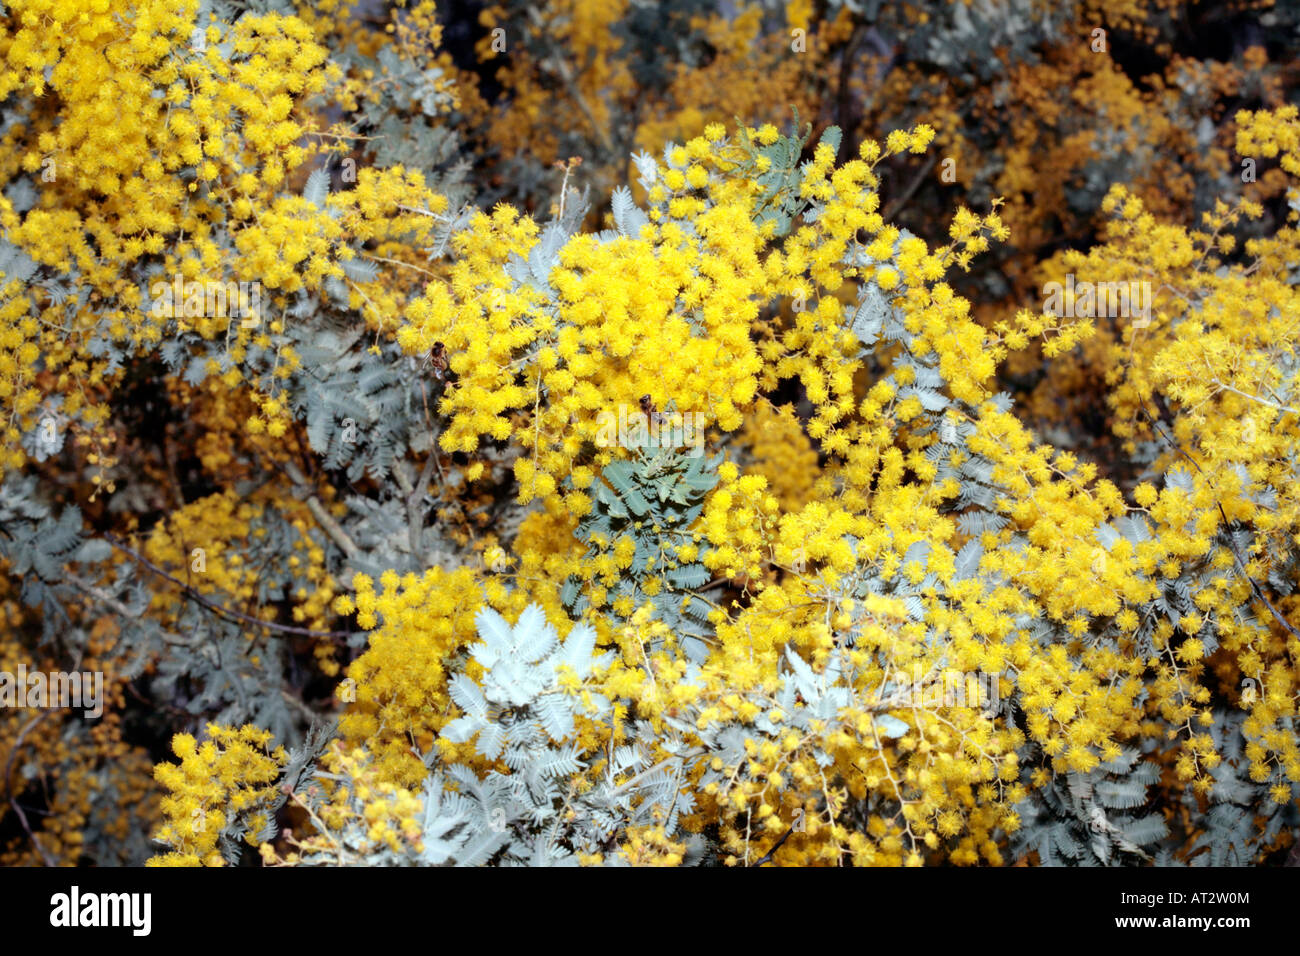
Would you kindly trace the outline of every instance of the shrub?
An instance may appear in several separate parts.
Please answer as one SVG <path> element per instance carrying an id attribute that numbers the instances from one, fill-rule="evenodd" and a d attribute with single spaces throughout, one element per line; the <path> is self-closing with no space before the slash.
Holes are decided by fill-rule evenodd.
<path id="1" fill-rule="evenodd" d="M 26 685 L 0 709 L 3 862 L 187 865 L 802 865 L 1278 863 L 1300 834 L 1297 373 L 1300 141 L 1290 32 L 1258 45 L 1254 13 L 1215 16 L 1189 4 L 665 4 L 654 24 L 634 4 L 503 3 L 449 25 L 428 0 L 370 15 L 346 2 L 11 3 L 0 9 L 0 399 L 1 674 L 100 674 L 103 714 L 29 708 Z M 1192 17 L 1233 43 L 1213 50 L 1178 26 Z"/>

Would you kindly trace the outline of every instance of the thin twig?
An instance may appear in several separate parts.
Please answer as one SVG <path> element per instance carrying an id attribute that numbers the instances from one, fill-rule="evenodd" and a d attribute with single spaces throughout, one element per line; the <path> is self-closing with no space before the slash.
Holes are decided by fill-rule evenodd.
<path id="1" fill-rule="evenodd" d="M 372 260 L 396 265 L 416 271 L 432 277 L 436 279 L 441 277 L 428 270 L 410 263 L 400 260 L 366 253 L 362 253 L 363 257 Z"/>
<path id="2" fill-rule="evenodd" d="M 305 500 L 308 508 L 322 529 L 344 552 L 350 560 L 355 561 L 360 554 L 360 550 L 324 506 L 314 493 L 309 493 Z M 301 488 L 309 490 L 311 486 L 299 468 L 292 462 L 286 462 L 284 470 L 293 482 Z"/>
<path id="3" fill-rule="evenodd" d="M 550 59 L 555 71 L 560 77 L 569 93 L 596 134 L 602 146 L 608 154 L 615 150 L 604 125 L 598 122 L 589 104 L 577 85 L 572 71 L 568 63 L 557 51 Z M 543 30 L 548 29 L 536 7 L 529 6 L 528 15 L 536 27 Z"/>
<path id="4" fill-rule="evenodd" d="M 927 175 L 932 171 L 938 160 L 938 152 L 931 154 L 929 159 L 901 195 L 891 203 L 882 217 L 886 223 L 891 222 L 906 204 L 922 183 Z"/>
<path id="5" fill-rule="evenodd" d="M 1216 504 L 1224 523 L 1224 539 L 1235 561 L 1239 571 L 1249 584 L 1256 597 L 1267 607 L 1274 617 L 1293 637 L 1300 638 L 1300 634 L 1271 602 L 1247 570 L 1244 561 L 1231 537 L 1230 522 L 1222 505 L 1216 500 Z M 1161 426 L 1160 420 L 1151 415 L 1143 400 L 1142 409 L 1157 431 L 1173 449 L 1189 461 L 1200 473 L 1204 474 L 1203 469 Z"/>
<path id="6" fill-rule="evenodd" d="M 702 755 L 704 751 L 698 747 L 679 755 L 674 755 L 662 760 L 621 784 L 611 792 L 608 796 L 612 798 L 620 795 L 649 775 L 675 760 L 685 761 L 693 757 Z"/>
<path id="7" fill-rule="evenodd" d="M 1300 410 L 1288 406 L 1282 405 L 1252 394 L 1242 391 L 1224 383 L 1217 378 L 1211 381 L 1220 388 L 1277 410 L 1294 414 L 1300 414 Z"/>
<path id="8" fill-rule="evenodd" d="M 428 487 L 437 458 L 438 452 L 436 440 L 431 445 L 429 452 L 418 479 L 407 498 L 407 504 L 409 528 L 409 541 L 413 557 L 423 564 L 423 530 L 425 514 L 421 504 Z"/>
<path id="9" fill-rule="evenodd" d="M 41 844 L 32 830 L 26 816 L 12 791 L 10 784 L 11 773 L 17 754 L 29 732 L 51 712 L 45 710 L 26 724 L 19 732 L 12 746 L 5 769 L 4 778 L 5 791 L 8 801 L 15 811 L 25 832 L 40 855 L 46 866 L 55 868 L 56 862 Z"/>
<path id="10" fill-rule="evenodd" d="M 754 864 L 755 867 L 759 867 L 771 861 L 775 853 L 788 839 L 794 831 L 793 825 L 785 833 L 774 845 L 768 853 Z"/>
<path id="11" fill-rule="evenodd" d="M 319 719 L 320 715 L 315 712 L 296 696 L 286 690 L 281 689 L 280 693 L 286 704 L 295 709 L 301 714 L 307 717 L 309 724 L 314 722 Z"/>
<path id="12" fill-rule="evenodd" d="M 142 555 L 111 535 L 105 535 L 105 539 L 114 547 L 130 556 L 147 569 L 179 587 L 187 598 L 226 619 L 280 632 L 317 637 L 350 637 L 360 633 L 347 630 L 318 630 L 270 622 L 228 608 L 209 599 L 194 588 L 160 568 Z"/>

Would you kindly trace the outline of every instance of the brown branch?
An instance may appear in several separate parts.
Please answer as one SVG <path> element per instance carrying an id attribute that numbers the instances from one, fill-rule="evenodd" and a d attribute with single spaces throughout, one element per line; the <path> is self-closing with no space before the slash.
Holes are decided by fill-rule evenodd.
<path id="1" fill-rule="evenodd" d="M 306 636 L 321 637 L 349 637 L 360 632 L 345 630 L 329 630 L 325 631 L 282 624 L 263 620 L 226 607 L 207 598 L 196 589 L 165 571 L 111 535 L 105 535 L 105 539 L 114 547 L 130 556 L 148 570 L 179 587 L 187 598 L 218 615 L 234 622 L 247 624 L 270 630 Z"/>
<path id="2" fill-rule="evenodd" d="M 320 716 L 295 695 L 286 690 L 281 689 L 280 694 L 285 703 L 307 718 L 309 724 L 315 722 Z"/>
<path id="3" fill-rule="evenodd" d="M 409 529 L 409 541 L 413 557 L 423 566 L 424 559 L 423 542 L 423 530 L 425 514 L 420 502 L 428 488 L 432 475 L 433 467 L 437 461 L 438 451 L 436 438 L 432 443 L 418 479 L 407 498 Z"/>
<path id="4" fill-rule="evenodd" d="M 5 767 L 4 780 L 5 793 L 9 803 L 13 807 L 24 830 L 47 867 L 54 867 L 58 864 L 47 852 L 41 844 L 32 830 L 26 816 L 12 791 L 10 783 L 11 775 L 17 754 L 29 732 L 51 712 L 45 710 L 26 724 L 19 732 L 13 744 Z"/>
<path id="5" fill-rule="evenodd" d="M 785 833 L 774 845 L 768 853 L 754 864 L 755 867 L 760 867 L 771 861 L 776 852 L 788 839 L 794 831 L 794 827 L 790 827 Z"/>
<path id="6" fill-rule="evenodd" d="M 904 191 L 886 210 L 883 217 L 886 223 L 890 222 L 902 209 L 921 185 L 927 175 L 932 171 L 938 160 L 938 152 L 933 152 L 926 163 Z"/>
<path id="7" fill-rule="evenodd" d="M 355 561 L 360 554 L 360 550 L 324 506 L 314 493 L 310 492 L 310 485 L 300 469 L 292 462 L 285 462 L 284 470 L 294 484 L 309 492 L 305 501 L 314 518 L 325 533 L 342 549 L 349 559 Z"/>
<path id="8" fill-rule="evenodd" d="M 835 95 L 835 122 L 845 134 L 846 140 L 857 125 L 855 119 L 850 116 L 851 95 L 850 86 L 851 75 L 858 48 L 866 32 L 867 25 L 860 21 L 855 24 L 851 34 L 841 54 L 841 59 Z"/>
<path id="9" fill-rule="evenodd" d="M 66 576 L 68 581 L 79 590 L 108 607 L 125 619 L 139 619 L 142 615 L 142 611 L 133 611 L 109 592 L 93 585 L 76 575 L 69 572 Z M 165 643 L 187 647 L 194 647 L 202 643 L 202 639 L 197 637 L 190 638 L 164 633 L 161 637 Z"/>

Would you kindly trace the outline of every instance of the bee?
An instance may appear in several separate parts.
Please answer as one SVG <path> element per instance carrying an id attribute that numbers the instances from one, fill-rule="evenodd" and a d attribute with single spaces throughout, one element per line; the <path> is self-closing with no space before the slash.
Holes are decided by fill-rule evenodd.
<path id="1" fill-rule="evenodd" d="M 446 371 L 448 367 L 448 360 L 444 343 L 437 340 L 434 344 L 429 356 L 429 361 L 433 369 L 434 376 L 440 381 L 444 380 Z"/>
<path id="2" fill-rule="evenodd" d="M 645 393 L 639 400 L 639 405 L 641 410 L 646 416 L 648 421 L 656 425 L 660 425 L 668 422 L 668 415 L 657 410 L 650 395 Z"/>

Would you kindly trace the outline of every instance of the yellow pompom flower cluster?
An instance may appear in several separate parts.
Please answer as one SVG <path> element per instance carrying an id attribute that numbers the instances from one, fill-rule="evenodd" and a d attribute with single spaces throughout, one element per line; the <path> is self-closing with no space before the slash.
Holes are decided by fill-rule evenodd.
<path id="1" fill-rule="evenodd" d="M 85 720 L 80 711 L 59 708 L 36 715 L 24 707 L 0 707 L 0 749 L 10 770 L 7 785 L 13 799 L 0 804 L 0 824 L 10 835 L 0 842 L 0 866 L 84 865 L 88 859 L 105 866 L 134 863 L 127 848 L 136 836 L 152 831 L 159 821 L 158 795 L 152 776 L 153 761 L 146 749 L 128 743 L 124 728 L 125 681 L 113 648 L 120 636 L 110 617 L 95 613 L 89 624 L 89 637 L 77 665 L 84 673 L 103 672 L 103 713 L 98 719 Z M 22 639 L 25 632 L 40 625 L 36 610 L 20 600 L 20 582 L 12 576 L 0 576 L 0 673 L 15 675 L 21 667 L 51 674 L 65 667 L 56 657 L 35 656 Z M 34 841 L 28 838 L 20 821 L 26 815 L 30 825 L 37 825 L 28 801 L 38 786 L 45 804 Z M 76 619 L 83 611 L 69 608 Z M 107 845 L 96 834 L 107 836 Z"/>
<path id="2" fill-rule="evenodd" d="M 142 547 L 144 556 L 198 593 L 223 601 L 247 602 L 255 596 L 260 583 L 273 576 L 304 578 L 315 586 L 310 590 L 301 586 L 293 595 L 295 620 L 320 625 L 326 617 L 337 586 L 325 567 L 325 551 L 311 536 L 314 520 L 305 506 L 299 503 L 285 515 L 297 534 L 291 537 L 294 553 L 278 555 L 275 561 L 254 566 L 246 554 L 247 544 L 267 537 L 268 506 L 286 498 L 270 489 L 248 500 L 230 491 L 197 500 L 173 512 L 167 520 L 156 525 Z M 168 619 L 180 611 L 184 598 L 173 591 L 164 591 L 155 597 L 154 612 Z M 261 608 L 262 620 L 273 619 L 275 607 Z M 323 644 L 317 651 L 327 657 L 331 648 Z M 251 640 L 259 633 L 254 629 L 247 634 Z"/>
<path id="3" fill-rule="evenodd" d="M 756 404 L 753 416 L 747 420 L 740 437 L 748 447 L 754 460 L 754 468 L 767 480 L 767 486 L 785 511 L 794 511 L 809 501 L 815 481 L 819 475 L 818 454 L 805 434 L 791 404 L 777 407 L 768 402 L 761 401 Z"/>
<path id="4" fill-rule="evenodd" d="M 224 336 L 239 364 L 251 343 L 275 351 L 281 378 L 295 365 L 291 348 L 266 337 L 266 315 L 232 323 L 230 313 L 187 318 L 179 309 L 146 308 L 134 267 L 160 256 L 162 282 L 264 283 L 268 290 L 291 290 L 339 272 L 329 253 L 337 228 L 323 210 L 311 212 L 298 199 L 274 196 L 313 152 L 303 141 L 313 122 L 302 104 L 326 87 L 326 52 L 304 20 L 273 14 L 245 16 L 231 26 L 199 22 L 197 0 L 174 3 L 96 3 L 92 9 L 74 3 L 21 0 L 8 8 L 15 29 L 0 39 L 0 56 L 10 67 L 0 75 L 0 95 L 42 95 L 58 108 L 39 108 L 0 145 L 0 164 L 40 174 L 43 202 L 20 217 L 0 203 L 0 222 L 8 239 L 39 264 L 76 274 L 76 284 L 90 289 L 93 307 L 67 314 L 53 298 L 28 289 L 29 306 L 20 306 L 11 288 L 0 299 L 0 387 L 14 394 L 14 415 L 5 427 L 2 465 L 21 464 L 15 433 L 32 426 L 29 416 L 40 396 L 24 372 L 38 349 L 57 378 L 42 385 L 70 396 L 64 410 L 89 431 L 109 415 L 100 394 L 121 372 L 106 376 L 106 361 L 87 357 L 86 341 L 105 332 L 122 346 L 156 347 L 171 322 L 209 338 Z M 223 252 L 214 234 L 234 226 L 236 254 Z M 284 434 L 286 415 L 267 410 L 274 434 Z M 238 366 L 225 371 L 226 385 L 235 386 L 245 375 Z"/>
<path id="5" fill-rule="evenodd" d="M 682 190 L 719 190 L 715 205 L 678 209 L 682 216 L 699 214 L 690 233 L 672 221 L 603 244 L 591 236 L 575 236 L 557 251 L 558 263 L 547 272 L 548 299 L 508 279 L 504 268 L 511 255 L 529 259 L 540 241 L 530 220 L 520 220 L 509 207 L 500 207 L 489 217 L 479 213 L 455 240 L 459 256 L 447 286 L 431 285 L 426 299 L 413 303 L 396 338 L 410 353 L 420 353 L 442 342 L 457 380 L 444 397 L 441 410 L 452 419 L 440 442 L 446 450 L 474 451 L 482 440 L 512 438 L 521 451 L 515 467 L 523 503 L 538 498 L 581 515 L 587 506 L 580 486 L 565 499 L 559 480 L 578 470 L 589 448 L 596 466 L 609 462 L 616 452 L 601 435 L 620 411 L 636 413 L 644 395 L 656 406 L 699 417 L 705 425 L 733 431 L 743 422 L 742 411 L 754 398 L 761 361 L 749 335 L 758 311 L 752 299 L 767 287 L 756 256 L 762 242 L 748 202 L 725 180 L 706 173 L 698 186 Z M 701 138 L 683 149 L 683 164 L 694 158 L 700 170 L 726 165 Z M 675 360 L 666 366 L 658 358 L 667 351 Z"/>
<path id="6" fill-rule="evenodd" d="M 162 763 L 155 768 L 155 779 L 170 792 L 161 802 L 165 821 L 153 837 L 172 849 L 147 861 L 150 866 L 221 866 L 225 864 L 216 844 L 223 829 L 237 815 L 243 818 L 249 831 L 249 841 L 270 822 L 265 806 L 275 797 L 275 783 L 288 758 L 283 748 L 267 749 L 273 734 L 250 725 L 237 729 L 209 724 L 202 744 L 189 734 L 177 734 L 172 743 L 173 754 L 180 759 L 180 764 Z"/>
<path id="7" fill-rule="evenodd" d="M 1293 176 L 1300 177 L 1300 113 L 1300 109 L 1293 105 L 1287 105 L 1272 111 L 1241 111 L 1236 115 L 1237 133 L 1236 151 L 1243 156 L 1280 157 L 1281 168 Z"/>
<path id="8" fill-rule="evenodd" d="M 685 843 L 671 839 L 665 832 L 662 826 L 634 828 L 628 831 L 626 840 L 620 846 L 617 854 L 633 866 L 672 867 L 681 865 L 685 855 Z"/>
<path id="9" fill-rule="evenodd" d="M 447 662 L 453 653 L 475 639 L 474 615 L 485 601 L 479 580 L 471 568 L 464 567 L 448 572 L 436 567 L 420 576 L 387 572 L 381 579 L 378 593 L 371 578 L 359 573 L 352 581 L 356 599 L 345 596 L 336 599 L 335 610 L 342 614 L 356 610 L 359 625 L 371 630 L 367 651 L 347 668 L 347 676 L 355 690 L 355 700 L 339 722 L 343 738 L 354 746 L 365 744 L 374 756 L 381 778 L 408 786 L 422 780 L 427 769 L 411 751 L 412 740 L 425 751 L 431 747 L 435 733 L 450 719 L 446 697 Z"/>
<path id="10" fill-rule="evenodd" d="M 767 478 L 757 474 L 741 475 L 735 463 L 727 462 L 720 467 L 720 483 L 707 500 L 702 518 L 702 531 L 713 546 L 702 559 L 709 569 L 726 577 L 760 577 L 762 573 L 764 531 L 773 524 L 779 509 L 779 502 L 767 489 Z"/>
<path id="11" fill-rule="evenodd" d="M 383 843 L 393 850 L 399 850 L 402 840 L 417 844 L 422 831 L 417 815 L 423 810 L 421 800 L 409 791 L 378 779 L 376 771 L 363 749 L 345 753 L 338 745 L 323 761 L 325 769 L 341 778 L 336 782 L 330 805 L 321 812 L 326 824 L 336 829 L 341 827 L 348 812 L 347 803 L 353 799 L 361 801 L 363 808 L 360 815 L 366 826 L 366 838 L 373 843 Z"/>
<path id="12" fill-rule="evenodd" d="M 343 743 L 324 762 L 339 778 L 314 827 L 363 827 L 367 847 L 417 851 L 422 753 L 484 769 L 471 748 L 440 736 L 455 711 L 446 688 L 483 605 L 514 613 L 535 600 L 554 623 L 568 619 L 559 593 L 577 584 L 614 666 L 573 691 L 614 698 L 614 726 L 579 725 L 574 737 L 587 757 L 626 743 L 643 720 L 667 741 L 739 726 L 745 754 L 705 786 L 702 766 L 684 764 L 679 786 L 696 797 L 688 828 L 715 828 L 732 863 L 755 863 L 792 826 L 779 863 L 999 863 L 1024 795 L 1154 739 L 1164 799 L 1211 795 L 1215 723 L 1236 706 L 1249 776 L 1280 805 L 1298 792 L 1299 599 L 1289 588 L 1299 536 L 1296 227 L 1257 234 L 1282 172 L 1300 176 L 1300 115 L 1294 106 L 1238 114 L 1236 152 L 1281 166 L 1195 221 L 1171 215 L 1194 195 L 1191 171 L 1225 168 L 1227 132 L 1206 142 L 1165 110 L 1283 97 L 1265 50 L 1206 65 L 1179 58 L 1142 90 L 1083 43 L 1041 44 L 1041 63 L 1007 63 L 996 84 L 936 93 L 921 64 L 878 61 L 846 5 L 820 23 L 806 0 L 785 5 L 786 26 L 812 32 L 803 56 L 755 3 L 690 19 L 682 49 L 709 48 L 708 64 L 670 62 L 647 98 L 621 38 L 631 7 L 620 0 L 556 0 L 542 17 L 507 3 L 484 10 L 482 27 L 509 27 L 510 52 L 497 60 L 510 111 L 492 109 L 443 54 L 432 0 L 395 11 L 386 31 L 361 25 L 349 0 L 222 23 L 197 0 L 6 0 L 0 37 L 0 97 L 17 111 L 0 138 L 0 231 L 36 268 L 32 280 L 0 275 L 0 478 L 16 472 L 89 507 L 87 530 L 144 531 L 138 572 L 155 584 L 148 625 L 176 631 L 200 598 L 243 619 L 252 668 L 280 615 L 312 630 L 319 671 L 335 677 L 334 617 L 354 615 L 370 642 L 341 680 Z M 302 342 L 319 319 L 364 336 L 367 359 L 404 349 L 397 371 L 438 369 L 407 396 L 424 418 L 392 469 L 411 513 L 442 526 L 461 566 L 357 577 L 338 595 L 366 523 L 300 439 Z M 648 221 L 622 234 L 556 236 L 510 205 L 461 217 L 414 167 L 363 168 L 324 200 L 302 195 L 310 166 L 371 156 L 398 121 L 438 133 L 456 104 L 494 155 L 525 164 L 579 142 L 597 196 L 621 180 L 629 141 L 664 161 L 638 160 Z M 698 523 L 663 532 L 647 563 L 629 534 L 578 539 L 614 460 L 640 457 L 607 422 L 642 411 L 699 416 L 708 450 L 726 458 Z M 156 778 L 165 787 L 162 864 L 221 864 L 217 837 L 237 817 L 260 830 L 286 757 L 262 730 L 212 727 L 203 743 L 180 734 Z M 0 744 L 41 754 L 51 817 L 4 861 L 77 860 L 84 833 L 144 832 L 127 813 L 103 822 L 91 801 L 101 773 L 147 817 L 141 752 L 124 744 L 117 714 L 86 731 L 53 720 L 25 732 L 5 713 Z M 1015 229 L 1020 253 L 997 261 L 1014 293 L 1072 272 L 1148 282 L 1150 316 L 1058 317 L 1032 303 L 972 305 L 947 282 Z M 934 201 L 931 170 L 882 201 L 881 173 L 938 147 L 968 182 L 980 123 L 1009 137 L 977 193 L 1014 197 L 980 214 L 959 205 L 944 235 L 913 236 L 890 220 Z M 725 122 L 795 101 L 803 116 L 824 116 L 827 55 L 870 64 L 840 90 L 862 146 L 838 163 L 832 135 L 772 185 L 776 125 L 729 130 Z M 637 572 L 643 598 L 663 596 L 669 573 L 699 559 L 709 573 L 686 599 L 707 606 L 709 659 L 688 668 L 673 628 L 615 588 Z M 85 563 L 70 618 L 90 634 L 80 664 L 108 671 L 110 704 L 123 707 L 113 650 L 127 646 L 103 561 Z M 155 311 L 144 293 L 156 280 L 259 282 L 270 294 L 255 322 Z M 795 656 L 861 702 L 797 732 L 774 697 Z M 950 669 L 991 674 L 1020 707 L 1020 727 L 972 708 L 917 702 Z M 1138 173 L 1083 214 L 1064 185 L 1101 154 L 1111 132 Z M 1036 437 L 1070 435 L 1083 407 L 1132 460 L 1108 472 Z M 18 638 L 50 627 L 0 578 L 0 670 L 24 659 Z M 654 826 L 629 829 L 612 852 L 635 864 L 681 864 L 680 836 Z M 1033 395 L 1034 429 L 993 396 L 1002 361 L 1048 380 Z M 23 453 L 47 407 L 73 439 L 39 463 Z M 1105 4 L 1111 23 L 1153 37 L 1158 3 Z M 383 112 L 410 65 L 425 78 L 418 117 Z M 861 141 L 860 133 L 918 109 L 933 121 Z M 413 495 L 405 480 L 420 455 L 443 482 Z M 159 419 L 130 417 L 155 399 L 134 389 L 161 374 Z M 1111 129 L 1086 124 L 1055 91 L 1094 105 Z M 512 475 L 524 506 L 490 529 Z M 883 30 L 924 26 L 925 11 L 904 5 Z M 362 499 L 388 493 L 378 477 L 350 489 Z M 555 47 L 589 52 L 579 63 L 545 53 Z M 986 507 L 967 493 L 994 487 Z"/>
<path id="13" fill-rule="evenodd" d="M 1193 575 L 1192 607 L 1154 624 L 1152 659 L 1128 657 L 1097 664 L 1097 672 L 1147 680 L 1148 709 L 1176 727 L 1184 749 L 1170 760 L 1177 778 L 1207 792 L 1219 759 L 1206 728 L 1215 693 L 1240 696 L 1249 714 L 1242 726 L 1252 780 L 1270 782 L 1279 797 L 1300 781 L 1300 751 L 1286 728 L 1295 716 L 1294 684 L 1300 643 L 1287 620 L 1295 601 L 1281 596 L 1262 601 L 1258 589 L 1300 538 L 1300 510 L 1290 492 L 1300 425 L 1288 363 L 1295 348 L 1297 298 L 1288 276 L 1300 248 L 1300 237 L 1292 226 L 1246 242 L 1238 258 L 1232 229 L 1262 214 L 1252 201 L 1217 202 L 1196 230 L 1160 221 L 1133 192 L 1116 186 L 1102 205 L 1110 217 L 1102 244 L 1085 253 L 1066 253 L 1045 267 L 1044 276 L 1066 272 L 1109 278 L 1148 277 L 1150 310 L 1141 323 L 1112 318 L 1095 320 L 1097 341 L 1081 354 L 1060 360 L 1080 379 L 1106 382 L 1114 433 L 1132 453 L 1142 441 L 1154 441 L 1165 486 L 1139 484 L 1132 497 L 1154 525 L 1149 539 L 1098 550 L 1092 528 L 1127 509 L 1117 489 L 1092 477 L 1094 469 L 1045 456 L 1006 418 L 988 431 L 1006 464 L 1002 476 L 1019 499 L 1018 512 L 1039 521 L 1033 574 L 1016 572 L 1061 620 L 1073 619 L 1082 635 L 1095 614 L 1110 617 L 1129 634 L 1139 629 L 1138 607 L 1156 596 L 1159 583 Z M 1239 115 L 1238 148 L 1242 154 L 1277 158 L 1294 175 L 1300 126 L 1293 108 Z M 1102 727 L 1109 721 L 1122 738 L 1139 732 L 1134 720 L 1085 708 Z M 1040 730 L 1057 738 L 1057 727 L 1045 710 Z M 1208 636 L 1222 648 L 1212 659 L 1204 654 Z M 1239 545 L 1223 537 L 1233 528 Z"/>

